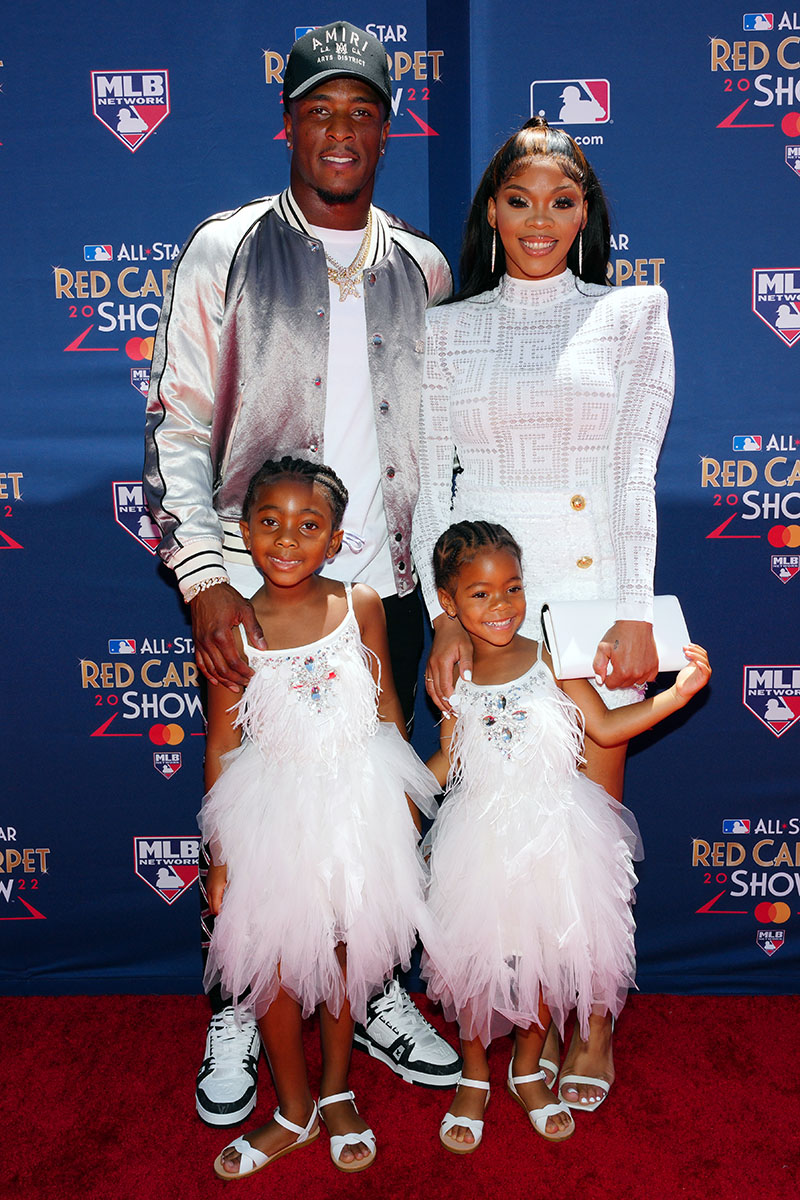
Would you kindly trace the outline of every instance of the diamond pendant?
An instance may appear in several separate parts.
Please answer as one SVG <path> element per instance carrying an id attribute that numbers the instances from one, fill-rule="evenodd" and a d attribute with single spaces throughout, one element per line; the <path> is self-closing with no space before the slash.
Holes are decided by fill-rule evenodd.
<path id="1" fill-rule="evenodd" d="M 358 279 L 344 274 L 340 275 L 342 276 L 337 275 L 334 280 L 338 286 L 340 291 L 339 302 L 344 302 L 349 295 L 355 298 L 360 298 L 360 293 L 358 289 Z"/>

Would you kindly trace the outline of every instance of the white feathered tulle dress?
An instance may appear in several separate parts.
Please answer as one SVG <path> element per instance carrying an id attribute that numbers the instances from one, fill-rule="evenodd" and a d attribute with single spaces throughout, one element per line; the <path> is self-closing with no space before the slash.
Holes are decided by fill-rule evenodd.
<path id="1" fill-rule="evenodd" d="M 219 981 L 225 994 L 237 999 L 250 990 L 242 1005 L 262 1016 L 275 997 L 280 982 L 309 1015 L 321 1001 L 337 1014 L 347 993 L 354 1018 L 365 1021 L 365 1006 L 398 963 L 408 965 L 418 925 L 426 923 L 423 902 L 425 871 L 404 792 L 429 816 L 434 813 L 438 784 L 393 725 L 378 721 L 377 693 L 347 587 L 348 613 L 336 631 L 307 646 L 264 652 L 247 646 L 247 657 L 255 672 L 239 704 L 236 721 L 244 733 L 243 744 L 224 758 L 223 772 L 204 800 L 198 823 L 216 861 L 228 864 L 227 887 L 211 941 L 204 981 L 207 990 Z M 347 945 L 347 985 L 334 950 L 340 941 Z"/>
<path id="2" fill-rule="evenodd" d="M 537 1024 L 540 989 L 559 1029 L 576 1006 L 583 1036 L 588 1036 L 588 1016 L 595 1002 L 618 1015 L 635 975 L 634 923 L 630 907 L 636 880 L 631 859 L 642 856 L 635 817 L 576 769 L 582 750 L 581 716 L 540 658 L 521 678 L 502 685 L 482 686 L 458 680 L 454 702 L 458 715 L 452 746 L 450 788 L 433 828 L 429 904 L 434 925 L 426 937 L 422 968 L 430 997 L 441 1002 L 448 1017 L 459 1021 L 462 1037 L 488 1042 L 513 1027 Z"/>

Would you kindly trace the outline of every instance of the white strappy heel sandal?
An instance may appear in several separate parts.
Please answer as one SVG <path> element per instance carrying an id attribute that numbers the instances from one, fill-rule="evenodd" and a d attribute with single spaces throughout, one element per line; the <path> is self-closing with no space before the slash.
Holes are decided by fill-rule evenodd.
<path id="1" fill-rule="evenodd" d="M 270 1163 L 296 1149 L 312 1142 L 319 1136 L 319 1127 L 316 1123 L 318 1110 L 315 1103 L 310 1117 L 305 1127 L 299 1126 L 283 1117 L 278 1108 L 274 1110 L 273 1119 L 281 1126 L 297 1135 L 296 1140 L 284 1148 L 271 1155 L 267 1155 L 252 1146 L 245 1137 L 239 1137 L 227 1145 L 214 1162 L 214 1173 L 222 1180 L 231 1181 L 247 1177 L 259 1171 Z M 227 1149 L 233 1149 L 240 1154 L 239 1170 L 235 1173 L 225 1170 L 222 1156 Z"/>
<path id="2" fill-rule="evenodd" d="M 483 1119 L 477 1119 L 460 1116 L 447 1112 L 441 1121 L 439 1135 L 441 1143 L 451 1152 L 457 1154 L 468 1154 L 474 1152 L 481 1143 L 484 1123 Z M 486 1091 L 484 1113 L 488 1104 L 490 1096 L 490 1086 L 489 1082 L 460 1077 L 456 1086 L 470 1087 Z M 457 1126 L 468 1129 L 472 1134 L 474 1139 L 473 1143 L 466 1143 L 450 1137 L 450 1130 Z"/>
<path id="3" fill-rule="evenodd" d="M 513 1056 L 509 1064 L 507 1085 L 510 1093 L 525 1110 L 535 1130 L 545 1139 L 552 1142 L 560 1142 L 570 1137 L 575 1132 L 575 1124 L 567 1105 L 562 1102 L 554 1102 L 537 1109 L 529 1109 L 517 1091 L 516 1085 L 539 1081 L 545 1081 L 545 1072 L 541 1071 L 523 1076 L 513 1076 Z M 569 1116 L 570 1124 L 554 1134 L 546 1133 L 546 1127 L 548 1118 L 562 1112 Z"/>
<path id="4" fill-rule="evenodd" d="M 376 1140 L 372 1128 L 363 1131 L 330 1136 L 330 1148 L 331 1158 L 335 1166 L 340 1170 L 347 1173 L 354 1173 L 364 1170 L 371 1165 L 376 1156 Z M 345 1147 L 358 1145 L 362 1144 L 366 1146 L 370 1153 L 366 1158 L 356 1159 L 345 1163 L 341 1162 L 341 1153 Z M 327 1105 L 338 1102 L 351 1101 L 355 1110 L 354 1095 L 353 1091 L 349 1091 L 319 1098 L 318 1107 L 320 1111 Z"/>

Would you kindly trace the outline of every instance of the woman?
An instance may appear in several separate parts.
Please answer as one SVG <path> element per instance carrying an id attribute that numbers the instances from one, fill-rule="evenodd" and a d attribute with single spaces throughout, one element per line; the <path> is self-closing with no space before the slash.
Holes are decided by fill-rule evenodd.
<path id="1" fill-rule="evenodd" d="M 594 665 L 601 695 L 609 708 L 633 701 L 658 671 L 652 630 L 652 589 L 656 537 L 654 474 L 673 394 L 673 361 L 665 292 L 659 287 L 612 289 L 606 283 L 610 241 L 607 207 L 597 177 L 572 137 L 535 116 L 500 148 L 485 171 L 470 210 L 461 261 L 462 287 L 454 303 L 429 311 L 420 454 L 421 491 L 414 522 L 414 555 L 435 635 L 426 677 L 427 692 L 442 710 L 449 713 L 455 662 L 463 676 L 471 667 L 471 647 L 463 629 L 441 611 L 433 582 L 431 555 L 437 537 L 453 521 L 483 519 L 507 526 L 522 546 L 527 580 L 528 616 L 522 633 L 539 639 L 539 609 L 545 599 L 615 598 L 617 619 L 598 645 Z M 591 1112 L 604 1100 L 614 1079 L 609 1015 L 593 1011 L 588 1042 L 574 1036 L 561 1071 L 560 1096 L 570 1106 Z M 586 774 L 621 801 L 626 746 L 603 750 L 586 737 Z M 476 1117 L 483 1097 L 460 1088 L 456 1108 Z M 552 1031 L 541 1060 L 556 1075 L 557 1043 Z"/>

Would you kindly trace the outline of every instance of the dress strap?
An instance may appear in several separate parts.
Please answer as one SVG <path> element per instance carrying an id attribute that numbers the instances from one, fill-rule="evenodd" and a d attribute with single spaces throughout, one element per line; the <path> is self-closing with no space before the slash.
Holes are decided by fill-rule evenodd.
<path id="1" fill-rule="evenodd" d="M 354 612 L 352 600 L 352 584 L 347 582 L 344 584 L 347 603 L 349 613 L 354 615 Z"/>
<path id="2" fill-rule="evenodd" d="M 538 663 L 542 662 L 542 651 L 543 639 L 540 639 L 537 644 L 537 655 L 536 662 Z"/>

